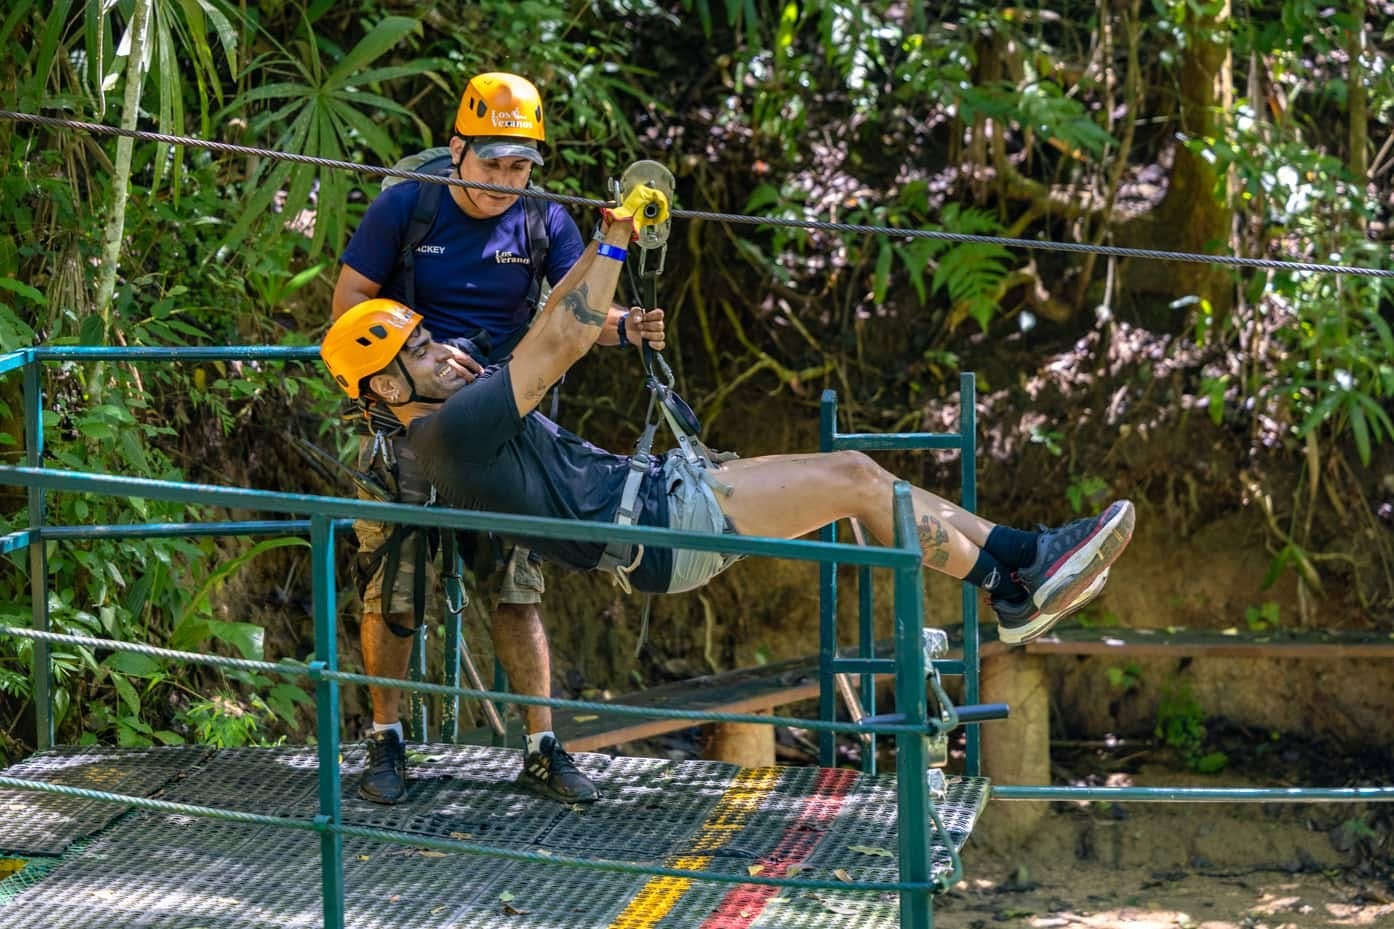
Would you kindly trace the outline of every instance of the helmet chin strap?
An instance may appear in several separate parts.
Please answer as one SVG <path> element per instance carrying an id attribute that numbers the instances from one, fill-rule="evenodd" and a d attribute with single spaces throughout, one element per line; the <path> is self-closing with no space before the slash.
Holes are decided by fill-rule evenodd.
<path id="1" fill-rule="evenodd" d="M 400 357 L 394 357 L 393 361 L 396 365 L 401 375 L 409 386 L 409 395 L 405 400 L 394 402 L 383 399 L 384 403 L 390 407 L 401 407 L 413 403 L 436 405 L 446 402 L 443 398 L 429 398 L 421 396 L 417 393 L 414 381 L 406 367 L 401 361 Z"/>

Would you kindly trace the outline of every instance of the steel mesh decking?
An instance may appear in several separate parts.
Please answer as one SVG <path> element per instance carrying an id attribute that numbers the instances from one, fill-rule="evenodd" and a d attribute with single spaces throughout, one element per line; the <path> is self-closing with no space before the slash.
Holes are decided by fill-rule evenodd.
<path id="1" fill-rule="evenodd" d="M 818 879 L 897 880 L 896 849 L 894 779 L 813 768 L 742 769 L 714 762 L 578 755 L 576 760 L 604 791 L 604 800 L 590 808 L 570 808 L 525 793 L 511 783 L 521 767 L 520 751 L 478 746 L 428 745 L 411 749 L 411 784 L 406 802 L 389 808 L 360 801 L 353 790 L 364 759 L 360 746 L 346 746 L 343 756 L 345 822 L 549 855 L 597 858 L 740 876 L 753 873 Z M 273 929 L 319 926 L 321 918 L 318 834 L 151 811 L 21 790 L 0 791 L 0 854 L 54 855 L 0 883 L 0 929 Z M 347 923 L 353 929 L 575 929 L 579 927 L 681 927 L 720 917 L 722 926 L 873 927 L 898 925 L 896 894 L 779 888 L 587 870 L 550 863 L 444 853 L 350 836 L 343 841 Z M 308 818 L 318 811 L 314 748 L 236 749 L 171 748 L 145 751 L 111 749 L 53 750 L 7 768 L 5 775 L 278 816 Z M 950 778 L 950 800 L 937 808 L 960 848 L 987 799 L 986 781 Z M 948 869 L 948 850 L 935 849 L 935 868 Z"/>
<path id="2" fill-rule="evenodd" d="M 5 776 L 147 798 L 206 759 L 211 751 L 203 748 L 156 748 L 120 751 L 96 748 L 59 748 L 34 756 L 4 769 Z M 96 834 L 126 809 L 120 805 L 70 796 L 0 789 L 0 848 L 17 855 L 61 855 L 74 841 Z"/>

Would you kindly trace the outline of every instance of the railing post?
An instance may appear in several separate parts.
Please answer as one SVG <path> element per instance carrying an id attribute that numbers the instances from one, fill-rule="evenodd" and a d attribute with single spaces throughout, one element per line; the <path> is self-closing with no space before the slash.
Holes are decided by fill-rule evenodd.
<path id="1" fill-rule="evenodd" d="M 961 372 L 959 404 L 961 507 L 970 512 L 977 513 L 976 450 L 976 385 L 974 372 Z M 981 704 L 980 685 L 981 672 L 979 647 L 980 631 L 978 620 L 979 593 L 976 587 L 965 582 L 962 586 L 962 609 L 964 620 L 963 673 L 963 704 L 971 705 Z M 975 777 L 981 774 L 981 726 L 966 726 L 965 775 Z"/>
<path id="2" fill-rule="evenodd" d="M 833 663 L 836 656 L 837 640 L 836 630 L 837 608 L 837 564 L 829 561 L 819 561 L 819 720 L 835 720 L 836 706 L 836 694 L 833 676 Z M 830 389 L 823 392 L 820 405 L 820 450 L 826 452 L 833 451 L 833 439 L 836 428 L 837 399 L 835 391 Z M 820 766 L 828 768 L 836 765 L 836 733 L 822 731 L 818 737 Z M 819 537 L 822 541 L 837 542 L 837 524 L 829 524 L 820 530 Z"/>
<path id="3" fill-rule="evenodd" d="M 337 612 L 333 524 L 328 516 L 316 515 L 311 517 L 312 583 L 316 660 L 311 669 L 337 671 Z M 338 681 L 312 673 L 316 681 L 316 694 L 319 783 L 319 814 L 316 820 L 321 826 L 338 826 L 342 821 L 340 769 L 340 718 Z M 343 840 L 337 831 L 324 828 L 321 832 L 321 862 L 323 921 L 324 929 L 344 929 Z"/>
<path id="4" fill-rule="evenodd" d="M 428 679 L 428 644 L 429 626 L 422 617 L 423 628 L 419 629 L 412 641 L 409 670 L 411 680 L 425 683 Z M 423 743 L 430 741 L 429 726 L 429 705 L 427 695 L 419 691 L 412 691 L 409 698 L 412 733 L 415 739 Z"/>
<path id="5" fill-rule="evenodd" d="M 509 693 L 509 680 L 506 672 L 496 655 L 494 661 L 492 690 L 497 693 Z M 504 723 L 505 729 L 504 733 L 495 732 L 491 737 L 491 745 L 495 747 L 507 746 L 507 722 L 505 718 Z"/>
<path id="6" fill-rule="evenodd" d="M 864 566 L 858 569 L 858 592 L 859 614 L 858 657 L 866 659 L 875 658 L 874 597 L 873 570 L 869 567 Z M 875 675 L 870 673 L 859 674 L 862 707 L 868 715 L 876 715 L 876 692 Z M 871 776 L 877 774 L 877 735 L 871 734 L 863 743 L 862 772 Z"/>
<path id="7" fill-rule="evenodd" d="M 897 734 L 897 767 L 899 870 L 901 881 L 927 883 L 931 880 L 926 736 L 927 716 L 926 671 L 922 640 L 924 624 L 922 571 L 918 565 L 895 569 L 896 712 L 919 732 Z M 896 548 L 919 551 L 910 488 L 898 480 L 893 490 Z M 900 925 L 904 929 L 932 929 L 932 893 L 927 890 L 901 892 Z"/>
<path id="8" fill-rule="evenodd" d="M 45 491 L 36 485 L 27 490 L 29 528 L 32 534 L 28 547 L 29 555 L 31 600 L 31 626 L 37 631 L 50 632 L 48 605 L 48 576 L 46 546 L 41 529 L 46 524 Z M 51 647 L 47 642 L 37 640 L 32 643 L 32 668 L 36 731 L 36 748 L 42 751 L 54 746 L 55 728 L 52 695 Z M 23 369 L 23 397 L 25 416 L 26 465 L 35 468 L 43 467 L 42 374 L 42 364 L 30 350 L 26 350 L 27 359 Z"/>
<path id="9" fill-rule="evenodd" d="M 441 532 L 442 588 L 445 614 L 444 621 L 444 683 L 451 687 L 461 687 L 461 646 L 464 593 L 462 579 L 462 560 L 459 554 L 456 533 L 446 530 Z M 459 738 L 459 720 L 460 698 L 456 693 L 442 698 L 440 739 L 444 742 L 455 743 Z"/>

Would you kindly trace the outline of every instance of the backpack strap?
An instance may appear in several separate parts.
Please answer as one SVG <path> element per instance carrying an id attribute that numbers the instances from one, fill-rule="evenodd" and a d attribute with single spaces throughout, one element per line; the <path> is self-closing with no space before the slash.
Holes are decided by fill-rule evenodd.
<path id="1" fill-rule="evenodd" d="M 532 283 L 528 296 L 528 302 L 534 315 L 540 308 L 542 285 L 545 278 L 546 265 L 550 244 L 550 240 L 547 225 L 549 202 L 537 197 L 524 197 L 523 202 L 532 276 Z M 533 184 L 529 181 L 529 188 L 535 188 Z"/>
<path id="2" fill-rule="evenodd" d="M 418 185 L 418 194 L 414 208 L 402 241 L 402 246 L 398 260 L 398 273 L 402 278 L 406 306 L 415 308 L 414 265 L 415 250 L 424 241 L 434 222 L 441 200 L 444 185 L 420 181 Z M 440 172 L 444 177 L 449 172 Z"/>

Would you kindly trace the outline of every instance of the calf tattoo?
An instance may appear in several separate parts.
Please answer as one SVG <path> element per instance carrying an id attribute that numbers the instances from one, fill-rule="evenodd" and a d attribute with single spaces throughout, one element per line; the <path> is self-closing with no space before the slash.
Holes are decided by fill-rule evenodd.
<path id="1" fill-rule="evenodd" d="M 944 567 L 949 559 L 949 551 L 947 545 L 949 541 L 949 533 L 937 517 L 926 514 L 920 517 L 917 529 L 924 563 L 929 567 L 939 569 Z"/>
<path id="2" fill-rule="evenodd" d="M 579 323 L 590 326 L 602 326 L 608 317 L 608 307 L 598 309 L 589 305 L 589 296 L 588 285 L 582 282 L 563 297 L 563 305 Z"/>

